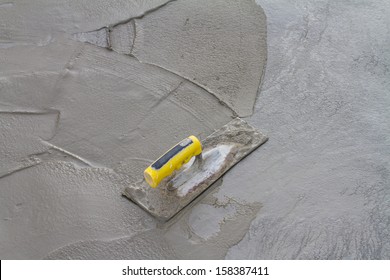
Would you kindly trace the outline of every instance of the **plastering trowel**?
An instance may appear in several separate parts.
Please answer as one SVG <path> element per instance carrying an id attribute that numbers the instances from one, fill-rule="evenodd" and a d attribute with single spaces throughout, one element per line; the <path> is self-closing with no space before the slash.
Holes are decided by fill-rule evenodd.
<path id="1" fill-rule="evenodd" d="M 144 170 L 144 180 L 135 184 L 125 188 L 124 193 L 125 196 L 136 203 L 152 215 L 162 220 L 168 220 L 176 214 L 183 208 L 196 198 L 232 167 L 250 153 L 266 141 L 267 137 L 239 118 L 236 118 L 207 137 L 202 143 L 194 136 L 190 136 L 173 147 Z"/>

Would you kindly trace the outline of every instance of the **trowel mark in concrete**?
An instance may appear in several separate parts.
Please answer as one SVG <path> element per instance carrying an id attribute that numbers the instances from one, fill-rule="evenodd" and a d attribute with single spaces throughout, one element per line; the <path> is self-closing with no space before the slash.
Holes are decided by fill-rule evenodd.
<path id="1" fill-rule="evenodd" d="M 99 240 L 84 241 L 72 244 L 59 249 L 49 254 L 45 259 L 177 259 L 174 249 L 167 241 L 164 237 L 163 231 L 158 229 L 154 229 L 149 231 L 145 231 L 130 238 L 125 238 L 108 241 L 97 241 Z"/>
<path id="2" fill-rule="evenodd" d="M 110 44 L 109 42 L 109 38 L 108 34 L 109 32 L 108 28 L 104 27 L 95 31 L 77 33 L 73 35 L 73 38 L 81 42 L 84 42 L 92 44 L 101 47 L 105 48 L 109 48 Z"/>
<path id="3" fill-rule="evenodd" d="M 0 3 L 0 8 L 10 8 L 14 6 L 14 3 L 12 2 L 6 2 L 4 3 Z"/>
<path id="4" fill-rule="evenodd" d="M 129 21 L 124 23 L 120 23 L 113 26 L 104 27 L 100 29 L 92 31 L 73 34 L 73 38 L 78 41 L 91 44 L 100 47 L 109 49 L 114 51 L 118 53 L 130 55 L 132 51 L 134 43 L 135 35 L 135 24 L 133 19 Z"/>
<path id="5" fill-rule="evenodd" d="M 16 110 L 14 105 L 2 104 L 0 107 L 0 124 L 3 133 L 0 137 L 2 145 L 0 148 L 0 158 L 2 158 L 0 165 L 0 178 L 7 176 L 45 161 L 66 160 L 82 166 L 93 166 L 84 159 L 48 142 L 55 136 L 60 118 L 60 112 L 54 109 L 40 110 L 22 110 L 23 106 Z"/>
<path id="6" fill-rule="evenodd" d="M 63 161 L 70 162 L 78 166 L 79 167 L 93 167 L 93 164 L 84 159 L 79 156 L 67 151 L 66 150 L 51 144 L 49 142 L 45 142 L 50 148 L 46 151 L 42 153 L 30 155 L 28 158 L 33 159 L 37 162 L 42 163 L 40 162 L 57 161 Z"/>
<path id="7" fill-rule="evenodd" d="M 1 129 L 0 140 L 1 145 L 0 146 L 0 178 L 14 172 L 19 169 L 23 169 L 36 163 L 36 162 L 28 159 L 29 155 L 46 151 L 49 147 L 44 143 L 43 139 L 50 140 L 55 134 L 59 116 L 59 112 L 55 110 L 47 110 L 43 111 L 39 110 L 33 111 L 10 110 L 6 111 L 0 111 L 0 125 Z"/>
<path id="8" fill-rule="evenodd" d="M 133 19 L 125 23 L 121 23 L 114 26 L 106 27 L 94 31 L 77 33 L 73 35 L 73 38 L 79 41 L 87 43 L 112 50 L 118 53 L 129 55 L 131 55 L 135 37 L 135 24 Z"/>
<path id="9" fill-rule="evenodd" d="M 136 35 L 135 23 L 134 20 L 129 21 L 129 22 L 116 25 L 112 28 L 109 28 L 109 32 L 108 37 L 109 41 L 109 45 L 108 47 L 115 51 L 119 53 L 131 55 Z"/>

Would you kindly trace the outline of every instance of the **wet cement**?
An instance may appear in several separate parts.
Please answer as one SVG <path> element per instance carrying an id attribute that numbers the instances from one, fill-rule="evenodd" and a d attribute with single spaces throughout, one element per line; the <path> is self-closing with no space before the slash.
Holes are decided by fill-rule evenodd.
<path id="1" fill-rule="evenodd" d="M 247 201 L 260 201 L 263 206 L 244 239 L 226 254 L 229 259 L 251 258 L 256 259 L 390 259 L 390 120 L 390 51 L 389 47 L 390 1 L 272 1 L 258 0 L 267 14 L 268 26 L 268 62 L 262 90 L 250 123 L 262 126 L 270 137 L 269 141 L 243 165 L 239 165 L 226 176 L 220 194 L 240 198 Z M 245 193 L 237 188 L 239 176 L 246 172 Z M 247 166 L 256 166 L 248 170 Z"/>
<path id="2" fill-rule="evenodd" d="M 0 258 L 78 258 L 82 259 L 117 258 L 155 258 L 302 259 L 390 259 L 390 253 L 390 186 L 389 170 L 390 146 L 389 83 L 390 79 L 389 26 L 390 4 L 385 0 L 348 1 L 258 0 L 267 16 L 268 60 L 262 87 L 252 116 L 246 119 L 250 124 L 265 131 L 271 140 L 229 171 L 217 185 L 168 224 L 161 225 L 136 206 L 116 195 L 117 191 L 136 177 L 133 161 L 146 165 L 155 158 L 146 158 L 147 151 L 140 151 L 137 158 L 124 149 L 125 159 L 118 153 L 111 157 L 108 153 L 120 148 L 122 142 L 132 141 L 127 131 L 120 139 L 122 127 L 104 123 L 104 118 L 93 119 L 72 108 L 82 105 L 64 96 L 57 105 L 71 108 L 61 129 L 68 147 L 60 147 L 65 153 L 55 151 L 62 138 L 57 138 L 55 147 L 48 145 L 46 154 L 41 143 L 50 143 L 55 114 L 48 114 L 43 123 L 47 130 L 37 124 L 33 134 L 28 125 L 41 116 L 25 114 L 6 121 L 2 125 L 14 123 L 23 131 L 31 133 L 30 139 L 47 139 L 34 144 L 39 154 L 31 157 L 28 146 L 16 145 L 15 157 L 1 155 L 9 163 L 0 165 L 5 172 L 15 169 L 23 157 L 41 164 L 19 170 L 0 179 Z M 83 33 L 128 20 L 135 9 L 115 9 L 115 4 L 84 5 L 77 2 L 25 1 L 21 11 L 26 18 L 22 25 L 11 15 L 21 1 L 10 4 L 0 6 L 0 23 L 8 31 L 0 34 L 0 100 L 2 113 L 8 107 L 20 112 L 48 112 L 39 104 L 56 104 L 51 96 L 58 91 L 73 93 L 72 88 L 67 89 L 66 80 L 87 99 L 83 105 L 120 91 L 121 81 L 126 88 L 128 82 L 119 69 L 132 62 L 118 57 L 127 49 L 125 42 L 115 51 L 74 40 L 74 34 Z M 39 14 L 38 3 L 47 3 L 39 8 L 47 14 L 38 18 L 60 22 L 59 30 L 46 24 L 35 29 L 34 18 Z M 111 85 L 119 84 L 115 91 L 93 87 L 93 82 L 100 78 L 108 80 L 111 76 L 115 81 Z M 170 73 L 162 86 L 156 84 L 157 97 L 175 88 Z M 71 112 L 78 113 L 89 125 L 77 124 L 79 128 L 74 131 L 66 123 L 77 123 Z M 219 117 L 222 123 L 235 113 L 218 102 L 215 109 L 227 108 Z M 104 152 L 109 145 L 98 138 L 108 129 L 114 148 Z M 110 118 L 111 110 L 105 110 L 103 104 L 93 103 L 94 108 Z M 88 128 L 98 133 L 95 140 L 89 132 L 80 139 L 76 136 Z M 104 59 L 97 74 L 88 64 Z M 69 7 L 78 7 L 73 16 L 76 24 L 72 24 Z M 177 139 L 165 140 L 168 147 L 178 142 L 181 135 L 177 135 Z M 191 82 L 191 88 L 200 87 L 197 93 L 207 89 Z M 160 155 L 158 140 L 151 146 Z M 111 58 L 116 58 L 106 73 L 103 66 L 110 64 Z M 151 70 L 156 82 L 160 74 Z M 101 132 L 93 127 L 102 122 Z M 85 150 L 77 145 L 77 141 L 84 143 Z M 152 128 L 158 131 L 161 120 Z M 134 5 L 129 2 L 123 1 L 120 5 Z M 130 112 L 123 109 L 123 117 Z M 185 120 L 180 128 L 186 129 Z"/>

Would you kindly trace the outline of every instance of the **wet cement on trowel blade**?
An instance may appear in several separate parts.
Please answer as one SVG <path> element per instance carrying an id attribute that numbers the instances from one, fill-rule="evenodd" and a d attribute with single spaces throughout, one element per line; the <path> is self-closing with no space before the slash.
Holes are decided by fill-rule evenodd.
<path id="1" fill-rule="evenodd" d="M 191 167 L 185 167 L 175 173 L 161 182 L 157 188 L 152 188 L 144 181 L 132 185 L 124 189 L 124 195 L 139 205 L 151 214 L 162 220 L 168 220 L 194 199 L 232 167 L 267 140 L 267 137 L 259 132 L 244 121 L 238 118 L 236 118 L 209 136 L 202 143 L 203 147 L 202 158 L 202 162 L 195 161 Z"/>
<path id="2" fill-rule="evenodd" d="M 195 190 L 201 183 L 207 181 L 213 173 L 221 174 L 224 163 L 229 159 L 227 159 L 229 155 L 235 147 L 235 145 L 225 145 L 221 144 L 203 151 L 201 157 L 202 158 L 196 158 L 189 166 L 182 170 L 178 170 L 169 182 L 169 188 L 175 190 L 178 197 L 184 197 Z M 195 160 L 199 160 L 199 163 L 195 161 Z"/>

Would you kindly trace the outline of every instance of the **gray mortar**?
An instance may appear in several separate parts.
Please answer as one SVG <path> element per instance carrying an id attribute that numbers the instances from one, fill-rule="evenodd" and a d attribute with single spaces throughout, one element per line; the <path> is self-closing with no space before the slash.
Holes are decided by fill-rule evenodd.
<path id="1" fill-rule="evenodd" d="M 243 240 L 229 251 L 226 258 L 233 259 L 249 258 L 254 259 L 390 259 L 390 253 L 390 44 L 390 2 L 386 0 L 342 1 L 318 1 L 258 0 L 268 16 L 268 61 L 260 97 L 255 106 L 255 113 L 247 122 L 264 128 L 270 140 L 244 164 L 238 165 L 226 175 L 219 195 L 233 197 L 250 202 L 259 201 L 263 206 Z M 246 179 L 243 191 L 237 187 L 245 173 Z M 248 170 L 247 166 L 257 166 L 252 170 Z"/>

